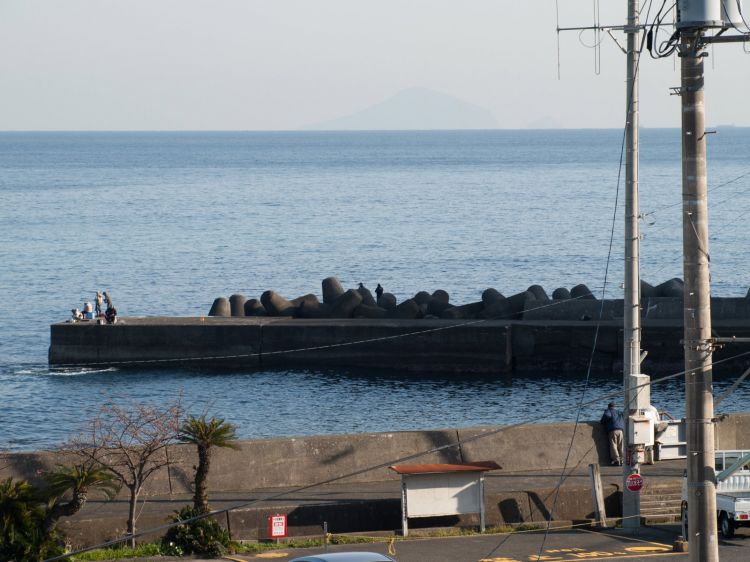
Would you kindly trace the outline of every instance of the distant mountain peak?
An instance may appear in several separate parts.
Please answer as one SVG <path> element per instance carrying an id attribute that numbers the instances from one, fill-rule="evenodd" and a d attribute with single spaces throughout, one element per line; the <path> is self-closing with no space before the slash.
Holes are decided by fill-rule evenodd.
<path id="1" fill-rule="evenodd" d="M 489 110 L 456 97 L 422 87 L 414 87 L 400 91 L 383 101 L 355 113 L 304 127 L 308 130 L 433 130 L 456 129 L 489 129 L 498 128 L 498 124 Z"/>

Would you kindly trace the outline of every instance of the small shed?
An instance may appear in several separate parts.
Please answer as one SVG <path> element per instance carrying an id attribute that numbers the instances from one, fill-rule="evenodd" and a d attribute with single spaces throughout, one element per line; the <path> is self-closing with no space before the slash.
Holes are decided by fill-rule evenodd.
<path id="1" fill-rule="evenodd" d="M 485 528 L 484 490 L 484 472 L 503 468 L 493 461 L 480 461 L 469 463 L 439 464 L 415 464 L 390 466 L 392 470 L 401 475 L 402 515 L 403 536 L 408 536 L 408 519 L 413 518 L 480 513 L 480 528 L 483 532 Z"/>

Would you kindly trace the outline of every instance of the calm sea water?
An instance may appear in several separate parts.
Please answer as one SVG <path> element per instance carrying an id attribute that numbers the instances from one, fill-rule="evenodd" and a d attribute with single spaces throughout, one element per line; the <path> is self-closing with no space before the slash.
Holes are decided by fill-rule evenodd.
<path id="1" fill-rule="evenodd" d="M 104 402 L 130 400 L 159 403 L 179 393 L 194 412 L 209 411 L 237 423 L 243 437 L 374 431 L 510 423 L 524 419 L 572 419 L 575 413 L 558 411 L 580 397 L 584 374 L 579 379 L 401 376 L 392 373 L 276 372 L 212 374 L 182 371 L 49 371 L 46 362 L 50 323 L 64 319 L 99 289 L 111 291 L 121 315 L 205 315 L 215 297 L 240 292 L 251 298 L 270 288 L 290 297 L 320 290 L 320 279 L 336 274 L 346 286 L 381 284 L 401 300 L 421 290 L 446 289 L 454 301 L 472 302 L 490 285 L 509 295 L 538 282 L 549 290 L 585 282 L 599 295 L 603 287 L 620 160 L 621 131 L 570 131 L 375 132 L 337 133 L 0 133 L 0 448 L 29 449 L 53 446 L 66 438 Z M 711 236 L 712 280 L 715 295 L 744 296 L 748 288 L 750 129 L 722 129 L 710 138 Z M 655 284 L 681 274 L 680 181 L 679 131 L 646 129 L 642 134 L 641 201 L 643 213 L 642 277 Z M 620 202 L 606 294 L 618 296 L 622 277 L 622 206 Z M 654 403 L 681 415 L 682 382 L 676 381 L 653 387 Z M 588 393 L 592 397 L 619 389 L 617 378 L 596 375 Z M 724 411 L 746 410 L 750 393 L 742 389 L 721 405 Z M 602 405 L 586 408 L 584 417 L 597 418 Z M 719 379 L 718 392 L 732 383 Z"/>

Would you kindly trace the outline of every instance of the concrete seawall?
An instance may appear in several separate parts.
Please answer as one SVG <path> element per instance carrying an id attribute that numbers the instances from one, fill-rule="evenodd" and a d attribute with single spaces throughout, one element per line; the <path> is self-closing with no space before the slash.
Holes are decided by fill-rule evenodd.
<path id="1" fill-rule="evenodd" d="M 263 536 L 268 513 L 281 509 L 290 514 L 293 535 L 314 534 L 323 520 L 333 524 L 335 532 L 356 532 L 397 529 L 400 525 L 399 478 L 386 466 L 406 457 L 437 448 L 442 450 L 406 461 L 419 463 L 496 460 L 504 469 L 488 475 L 486 502 L 488 524 L 542 521 L 551 508 L 554 487 L 571 441 L 573 424 L 540 424 L 499 430 L 491 427 L 242 441 L 240 451 L 217 449 L 212 464 L 209 487 L 214 508 L 225 508 L 286 489 L 318 483 L 357 473 L 334 484 L 277 502 L 232 511 L 219 522 L 230 527 L 236 539 L 254 539 Z M 593 510 L 585 467 L 590 463 L 608 464 L 606 437 L 598 423 L 588 421 L 578 426 L 567 468 L 578 475 L 567 480 L 555 508 L 555 520 L 589 519 Z M 197 460 L 193 447 L 179 444 L 168 449 L 172 467 L 156 474 L 146 485 L 140 529 L 161 525 L 171 512 L 190 502 L 193 467 Z M 77 545 L 113 538 L 125 525 L 126 499 L 123 491 L 111 505 L 93 498 L 79 515 L 64 522 L 64 528 Z M 67 460 L 52 452 L 0 454 L 0 480 L 9 476 L 40 482 L 40 475 Z M 750 413 L 725 416 L 716 424 L 716 447 L 724 449 L 750 449 Z M 606 489 L 609 515 L 616 516 L 622 472 L 618 467 Z M 674 460 L 669 477 L 650 479 L 649 486 L 677 485 L 684 462 Z"/>
<path id="2" fill-rule="evenodd" d="M 124 318 L 115 325 L 98 325 L 92 322 L 60 323 L 52 325 L 49 359 L 51 365 L 159 367 L 220 368 L 251 370 L 266 368 L 337 368 L 392 369 L 404 372 L 581 374 L 586 369 L 598 324 L 599 330 L 594 358 L 594 371 L 601 374 L 620 372 L 622 367 L 622 320 L 614 319 L 600 322 L 560 320 L 467 320 L 305 319 L 237 317 L 175 318 L 151 317 L 147 318 Z M 655 376 L 683 369 L 683 321 L 674 319 L 646 318 L 643 322 L 643 348 L 649 351 L 643 369 Z M 741 370 L 750 365 L 750 354 L 727 362 L 723 360 L 750 350 L 750 343 L 728 345 L 715 352 L 716 372 Z M 750 320 L 715 320 L 713 327 L 715 335 L 750 337 Z"/>
<path id="3" fill-rule="evenodd" d="M 441 451 L 420 456 L 408 462 L 425 463 L 443 463 L 497 460 L 507 472 L 561 468 L 569 445 L 573 426 L 569 424 L 536 424 L 502 431 L 476 439 L 480 435 L 496 431 L 500 428 L 478 428 L 321 436 L 242 441 L 239 450 L 217 449 L 214 454 L 209 484 L 210 489 L 217 492 L 249 489 L 304 486 L 363 471 L 342 481 L 346 483 L 396 481 L 399 477 L 385 465 L 373 470 L 363 470 L 437 448 Z M 197 463 L 194 447 L 187 445 L 173 445 L 167 451 L 172 464 L 169 469 L 156 474 L 149 482 L 149 493 L 158 495 L 191 493 L 193 466 Z M 0 478 L 10 476 L 40 483 L 39 476 L 70 460 L 52 452 L 0 454 Z M 578 427 L 571 457 L 578 463 L 586 464 L 608 458 L 606 438 L 599 423 L 585 422 Z"/>

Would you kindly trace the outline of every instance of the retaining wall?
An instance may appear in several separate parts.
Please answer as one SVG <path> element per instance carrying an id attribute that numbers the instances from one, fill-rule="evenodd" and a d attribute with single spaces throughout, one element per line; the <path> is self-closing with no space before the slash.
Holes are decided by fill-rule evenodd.
<path id="1" fill-rule="evenodd" d="M 571 441 L 572 424 L 537 424 L 504 429 L 491 427 L 275 439 L 240 442 L 240 450 L 216 449 L 212 464 L 209 487 L 212 494 L 229 493 L 224 501 L 233 505 L 259 495 L 259 489 L 305 486 L 353 473 L 357 474 L 338 483 L 348 484 L 346 499 L 317 502 L 286 500 L 283 507 L 268 502 L 255 507 L 236 509 L 217 518 L 230 531 L 233 538 L 250 540 L 267 538 L 267 517 L 280 510 L 287 512 L 291 536 L 317 535 L 324 520 L 335 533 L 392 530 L 400 528 L 400 505 L 398 476 L 385 465 L 436 447 L 441 451 L 398 462 L 433 463 L 496 460 L 504 469 L 488 476 L 489 481 L 510 472 L 539 476 L 539 471 L 561 468 Z M 192 446 L 178 444 L 167 451 L 174 465 L 154 475 L 147 484 L 138 529 L 152 528 L 164 525 L 167 515 L 188 502 L 196 456 Z M 488 481 L 485 500 L 488 525 L 545 521 L 555 497 L 554 488 L 532 483 L 522 476 L 516 488 L 496 490 Z M 74 546 L 85 546 L 123 536 L 127 510 L 127 496 L 123 493 L 111 504 L 92 498 L 76 517 L 61 519 L 60 526 Z M 39 483 L 40 475 L 70 461 L 52 452 L 0 454 L 0 480 L 10 476 Z M 578 426 L 567 466 L 572 472 L 594 462 L 608 463 L 606 436 L 598 422 L 584 422 Z M 589 486 L 563 486 L 555 505 L 555 521 L 586 520 L 594 515 Z M 716 426 L 716 447 L 727 449 L 750 449 L 750 413 L 722 416 Z M 474 524 L 473 515 L 414 521 L 412 526 Z M 620 492 L 618 486 L 609 488 L 606 499 L 608 515 L 618 516 Z M 142 538 L 153 541 L 159 534 Z M 378 482 L 391 484 L 372 487 Z"/>
<path id="2" fill-rule="evenodd" d="M 216 492 L 303 486 L 333 479 L 348 474 L 359 472 L 340 483 L 396 481 L 399 476 L 387 468 L 390 463 L 442 463 L 496 460 L 506 472 L 561 469 L 571 441 L 572 424 L 557 423 L 553 424 L 536 424 L 507 428 L 494 427 L 321 436 L 244 441 L 239 442 L 239 450 L 216 449 L 212 457 L 209 489 Z M 173 445 L 167 450 L 172 464 L 171 469 L 158 472 L 148 481 L 147 492 L 151 495 L 190 494 L 194 468 L 197 458 L 194 447 L 189 445 Z M 41 474 L 67 463 L 68 459 L 54 452 L 0 453 L 0 479 L 10 476 L 39 483 Z M 580 423 L 573 441 L 568 467 L 585 466 L 591 463 L 609 463 L 607 438 L 599 423 L 589 421 Z M 721 416 L 716 423 L 716 447 L 723 449 L 750 449 L 750 413 Z M 436 448 L 442 450 L 403 461 L 397 460 Z"/>

